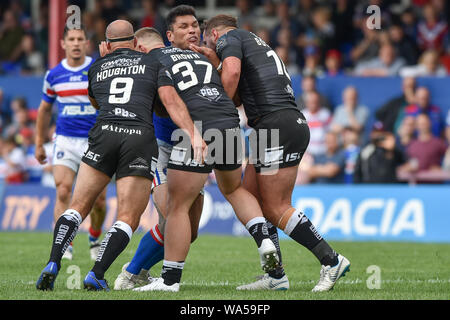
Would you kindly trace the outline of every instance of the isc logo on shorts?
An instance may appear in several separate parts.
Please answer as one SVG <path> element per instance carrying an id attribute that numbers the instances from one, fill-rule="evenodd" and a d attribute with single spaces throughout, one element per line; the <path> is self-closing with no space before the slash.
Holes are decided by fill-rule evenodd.
<path id="1" fill-rule="evenodd" d="M 99 157 L 100 157 L 100 155 L 92 152 L 93 151 L 87 151 L 84 156 L 88 159 L 92 160 L 96 162 L 97 162 Z"/>
<path id="2" fill-rule="evenodd" d="M 286 155 L 285 160 L 285 162 L 288 162 L 295 161 L 301 158 L 301 153 L 297 152 L 293 153 L 291 153 Z"/>

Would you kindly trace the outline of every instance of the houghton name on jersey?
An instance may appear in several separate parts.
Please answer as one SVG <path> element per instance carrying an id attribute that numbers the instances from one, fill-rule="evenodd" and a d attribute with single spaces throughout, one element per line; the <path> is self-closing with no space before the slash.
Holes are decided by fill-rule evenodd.
<path id="1" fill-rule="evenodd" d="M 256 35 L 248 31 L 240 29 L 236 29 L 228 32 L 218 39 L 216 47 L 216 51 L 221 61 L 230 56 L 239 58 L 242 62 L 242 67 L 239 85 L 239 92 L 248 120 L 249 126 L 254 127 L 260 119 L 270 113 L 284 109 L 298 109 L 295 100 L 294 94 L 290 77 L 283 63 L 272 48 Z"/>
<path id="2" fill-rule="evenodd" d="M 76 67 L 68 66 L 67 59 L 63 59 L 56 67 L 47 72 L 44 79 L 43 92 L 43 100 L 49 103 L 57 102 L 58 114 L 56 122 L 56 134 L 71 137 L 88 137 L 88 133 L 96 121 L 97 111 L 91 104 L 88 98 L 88 71 L 93 62 L 92 57 L 86 56 L 83 65 Z"/>

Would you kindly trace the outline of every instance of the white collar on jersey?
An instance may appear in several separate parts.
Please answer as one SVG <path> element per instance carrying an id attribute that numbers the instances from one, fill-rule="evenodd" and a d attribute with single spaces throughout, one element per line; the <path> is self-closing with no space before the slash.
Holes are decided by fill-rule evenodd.
<path id="1" fill-rule="evenodd" d="M 91 63 L 92 59 L 90 56 L 86 56 L 83 64 L 77 67 L 72 67 L 68 65 L 67 60 L 66 58 L 61 61 L 62 66 L 66 69 L 70 71 L 75 72 L 79 71 L 83 69 L 89 65 Z"/>

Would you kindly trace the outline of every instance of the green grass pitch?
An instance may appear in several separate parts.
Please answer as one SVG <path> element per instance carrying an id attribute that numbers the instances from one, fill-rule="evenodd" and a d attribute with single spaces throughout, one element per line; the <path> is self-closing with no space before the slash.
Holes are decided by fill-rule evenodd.
<path id="1" fill-rule="evenodd" d="M 64 260 L 53 291 L 43 292 L 36 290 L 35 283 L 49 256 L 52 235 L 48 233 L 28 232 L 0 232 L 0 300 L 72 299 L 81 300 L 85 299 L 164 300 L 180 299 L 187 300 L 279 300 L 336 299 L 340 300 L 409 299 L 423 300 L 434 299 L 450 299 L 450 244 L 387 243 L 375 242 L 330 242 L 334 249 L 343 254 L 351 261 L 351 271 L 344 277 L 340 279 L 332 291 L 325 293 L 312 293 L 311 290 L 319 278 L 320 265 L 311 253 L 291 240 L 282 240 L 281 245 L 285 269 L 290 281 L 290 291 L 236 291 L 236 286 L 252 281 L 256 276 L 261 274 L 256 246 L 251 238 L 210 235 L 201 235 L 192 246 L 184 270 L 179 293 L 133 292 L 129 291 L 89 292 L 76 288 L 78 283 L 82 286 L 83 278 L 93 265 L 89 258 L 87 234 L 80 233 L 74 241 L 74 260 L 70 261 Z M 126 249 L 113 264 L 105 276 L 111 287 L 123 264 L 131 259 L 143 233 L 136 233 Z M 369 289 L 367 284 L 377 275 L 369 266 L 378 266 L 380 283 L 380 289 Z M 152 275 L 159 275 L 161 267 L 161 262 L 152 268 Z"/>

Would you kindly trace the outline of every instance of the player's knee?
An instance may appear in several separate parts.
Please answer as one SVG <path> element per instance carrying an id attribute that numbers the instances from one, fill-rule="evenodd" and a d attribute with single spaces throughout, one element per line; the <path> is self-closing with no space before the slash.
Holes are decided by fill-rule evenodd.
<path id="1" fill-rule="evenodd" d="M 71 197 L 72 192 L 72 188 L 70 185 L 62 183 L 56 185 L 57 195 L 58 200 L 65 203 L 69 201 Z"/>

